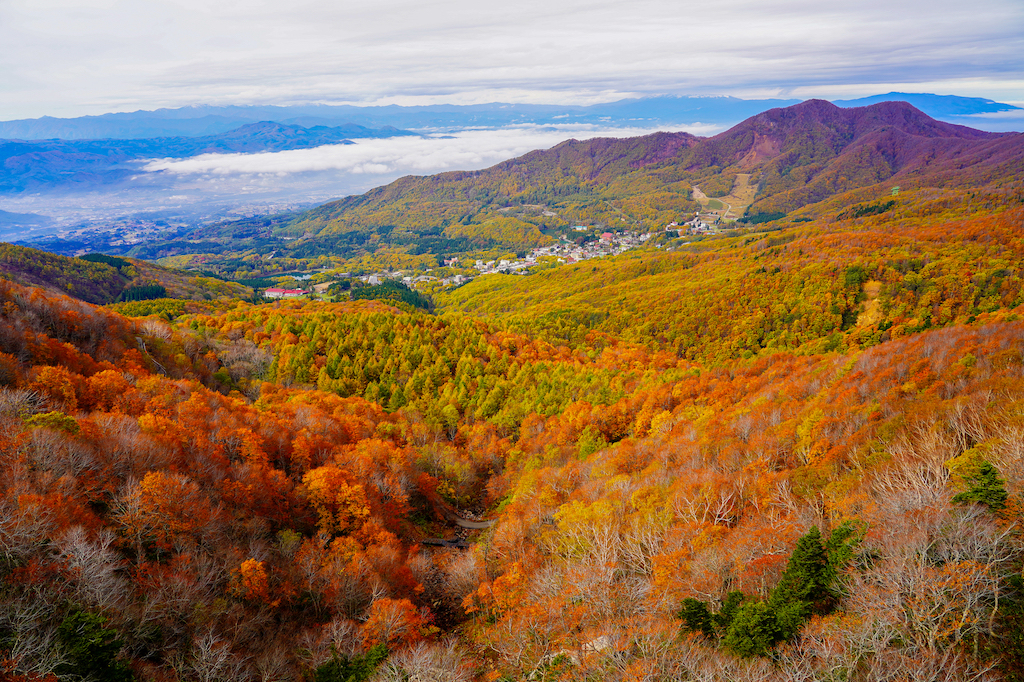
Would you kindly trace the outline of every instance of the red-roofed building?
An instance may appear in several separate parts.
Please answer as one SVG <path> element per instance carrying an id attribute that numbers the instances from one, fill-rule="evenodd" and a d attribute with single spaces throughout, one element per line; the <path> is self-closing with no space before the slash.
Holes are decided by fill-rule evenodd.
<path id="1" fill-rule="evenodd" d="M 267 298 L 297 298 L 309 292 L 299 289 L 298 289 L 267 288 L 264 293 Z"/>

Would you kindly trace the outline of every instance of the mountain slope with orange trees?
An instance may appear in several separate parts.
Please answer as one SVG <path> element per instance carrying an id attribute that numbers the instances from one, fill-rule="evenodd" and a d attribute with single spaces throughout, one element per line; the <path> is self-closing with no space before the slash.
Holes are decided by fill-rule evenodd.
<path id="1" fill-rule="evenodd" d="M 816 678 L 829 669 L 857 671 L 853 679 L 877 679 L 884 670 L 918 680 L 940 667 L 958 680 L 1018 665 L 1020 543 L 1017 536 L 1024 471 L 1018 440 L 1024 393 L 1024 327 L 1009 312 L 840 354 L 773 354 L 715 369 L 683 364 L 598 334 L 562 349 L 475 321 L 408 313 L 378 303 L 241 305 L 229 314 L 193 317 L 182 327 L 135 319 L 4 283 L 0 348 L 0 465 L 5 484 L 0 505 L 3 651 L 11 674 L 57 672 L 80 641 L 68 629 L 118 642 L 102 660 L 141 679 L 299 677 L 364 663 L 379 675 L 525 678 L 537 673 L 626 680 L 640 673 L 676 679 L 701 674 L 714 679 Z M 468 396 L 507 366 L 507 391 L 525 410 L 514 429 L 497 412 L 460 410 L 452 388 L 427 389 L 399 408 L 330 393 L 349 389 L 273 375 L 305 352 L 331 363 L 330 348 L 399 366 L 396 377 L 466 384 Z M 436 497 L 492 508 L 493 525 L 469 549 L 420 547 L 418 540 L 456 532 L 429 502 Z M 827 554 L 820 601 L 802 601 L 801 554 L 818 546 Z M 262 384 L 240 382 L 246 352 L 275 364 Z M 531 385 L 567 395 L 546 414 L 521 393 Z M 82 334 L 92 324 L 111 330 L 102 342 Z M 601 376 L 622 391 L 595 390 L 591 382 Z"/>
<path id="2" fill-rule="evenodd" d="M 671 250 L 646 250 L 542 271 L 525 277 L 486 276 L 436 296 L 440 310 L 472 314 L 557 342 L 577 342 L 596 331 L 653 349 L 669 350 L 683 358 L 708 363 L 730 362 L 740 357 L 783 350 L 810 352 L 863 347 L 930 327 L 969 322 L 983 313 L 1024 304 L 1021 227 L 1024 216 L 1020 186 L 1014 189 L 964 194 L 958 191 L 907 191 L 892 199 L 887 195 L 865 206 L 887 206 L 880 214 L 804 223 L 779 223 L 774 230 L 684 243 Z M 870 320 L 859 317 L 870 305 L 875 312 Z"/>
<path id="3" fill-rule="evenodd" d="M 19 682 L 83 678 L 188 682 L 196 680 L 688 680 L 1019 680 L 1024 666 L 1024 540 L 1024 279 L 1024 196 L 1013 158 L 992 152 L 986 162 L 958 169 L 947 155 L 937 168 L 891 156 L 902 190 L 873 184 L 805 206 L 808 221 L 785 220 L 707 238 L 659 240 L 661 246 L 517 277 L 487 276 L 441 295 L 433 313 L 378 301 L 235 301 L 207 311 L 132 318 L 36 287 L 0 280 L 0 671 Z M 1013 139 L 922 127 L 881 107 L 869 125 L 852 113 L 851 135 L 876 141 L 881 118 L 904 140 L 937 130 L 955 145 L 1011 145 Z M 812 153 L 800 172 L 810 178 L 847 152 L 834 121 L 803 142 Z M 640 144 L 628 160 L 594 156 L 592 173 L 670 172 Z M 758 162 L 777 167 L 794 134 Z M 699 141 L 676 137 L 678 156 L 692 153 Z M 722 162 L 739 164 L 748 154 L 740 144 Z M 821 119 L 815 105 L 795 114 Z"/>
<path id="4" fill-rule="evenodd" d="M 547 652 L 565 651 L 570 675 L 628 679 L 639 673 L 674 680 L 703 675 L 714 680 L 813 679 L 838 668 L 850 679 L 925 679 L 947 666 L 944 679 L 968 679 L 1020 653 L 1011 643 L 1020 621 L 996 602 L 1018 590 L 1021 549 L 1013 535 L 1019 522 L 1020 458 L 1016 444 L 1021 388 L 1020 322 L 923 334 L 852 355 L 802 358 L 779 355 L 752 364 L 693 376 L 633 399 L 637 416 L 634 435 L 581 460 L 574 439 L 584 440 L 586 419 L 575 409 L 525 428 L 517 445 L 519 465 L 507 468 L 495 492 L 504 497 L 502 516 L 484 550 L 492 576 L 466 603 L 476 617 L 469 636 L 494 655 L 495 665 L 512 678 L 548 664 Z M 836 559 L 841 582 L 826 584 L 837 600 L 794 616 L 777 592 L 799 539 L 816 526 L 824 538 L 841 531 L 854 540 L 846 559 Z M 995 462 L 1003 504 L 971 507 L 956 503 L 957 491 L 981 488 L 977 473 L 982 461 Z M 796 620 L 798 633 L 780 636 L 783 611 Z"/>
<path id="5" fill-rule="evenodd" d="M 454 612 L 459 600 L 440 587 L 423 594 L 432 555 L 416 550 L 416 523 L 429 524 L 436 480 L 419 466 L 404 435 L 409 426 L 370 402 L 265 384 L 255 405 L 238 394 L 222 395 L 216 353 L 225 349 L 153 321 L 139 322 L 68 299 L 0 281 L 0 446 L 3 487 L 0 502 L 0 569 L 4 607 L 0 627 L 5 672 L 36 680 L 61 671 L 93 641 L 118 642 L 94 653 L 102 669 L 129 668 L 143 678 L 222 676 L 245 680 L 261 669 L 291 679 L 376 643 L 389 647 L 420 640 L 432 632 L 431 613 Z M 451 567 L 431 574 L 458 584 L 462 563 L 455 556 Z"/>

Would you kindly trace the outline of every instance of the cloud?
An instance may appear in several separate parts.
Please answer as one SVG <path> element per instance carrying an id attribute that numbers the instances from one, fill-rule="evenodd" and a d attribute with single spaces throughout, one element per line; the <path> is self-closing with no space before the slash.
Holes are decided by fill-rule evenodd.
<path id="1" fill-rule="evenodd" d="M 208 154 L 185 159 L 150 160 L 143 168 L 148 171 L 163 171 L 178 175 L 286 175 L 332 171 L 347 174 L 397 177 L 408 174 L 429 174 L 451 170 L 477 170 L 536 149 L 549 148 L 569 138 L 586 139 L 597 137 L 628 137 L 651 133 L 655 130 L 632 128 L 601 128 L 583 125 L 515 126 L 497 129 L 464 130 L 454 135 L 357 140 L 355 144 L 324 146 L 308 149 L 269 153 L 243 154 Z M 704 135 L 720 132 L 718 126 L 695 124 L 684 129 L 688 132 Z"/>
<path id="2" fill-rule="evenodd" d="M 318 0 L 283 3 L 266 0 L 146 0 L 9 0 L 0 4 L 0 89 L 0 118 L 91 113 L 203 103 L 228 104 L 323 102 L 523 101 L 559 103 L 604 101 L 642 94 L 788 94 L 802 88 L 826 97 L 856 89 L 870 95 L 876 83 L 924 83 L 973 88 L 955 94 L 1024 100 L 1024 4 L 1017 0 L 921 0 L 824 3 L 819 0 L 723 0 L 713 3 L 678 0 L 524 0 L 511 3 L 482 3 L 477 0 L 343 2 Z"/>

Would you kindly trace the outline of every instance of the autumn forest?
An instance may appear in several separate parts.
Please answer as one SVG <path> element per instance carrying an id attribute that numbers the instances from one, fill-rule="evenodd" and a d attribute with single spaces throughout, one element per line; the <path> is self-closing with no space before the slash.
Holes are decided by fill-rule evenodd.
<path id="1" fill-rule="evenodd" d="M 381 259 L 416 255 L 380 235 L 438 233 L 470 252 L 538 244 L 554 226 L 508 209 L 542 204 L 561 219 L 650 231 L 694 209 L 693 186 L 726 195 L 741 172 L 758 182 L 750 220 L 707 235 L 671 235 L 621 255 L 541 268 L 525 276 L 491 275 L 433 292 L 426 308 L 395 299 L 263 300 L 242 284 L 195 272 L 169 271 L 137 258 L 68 258 L 3 244 L 0 260 L 0 676 L 18 682 L 76 680 L 385 682 L 555 680 L 991 681 L 1024 679 L 1024 135 L 984 133 L 933 121 L 905 104 L 845 110 L 810 102 L 760 115 L 712 139 L 663 134 L 627 141 L 571 142 L 475 173 L 412 178 L 297 216 L 280 234 L 306 233 L 310 257 Z M 358 233 L 378 249 L 357 254 L 338 237 Z"/>

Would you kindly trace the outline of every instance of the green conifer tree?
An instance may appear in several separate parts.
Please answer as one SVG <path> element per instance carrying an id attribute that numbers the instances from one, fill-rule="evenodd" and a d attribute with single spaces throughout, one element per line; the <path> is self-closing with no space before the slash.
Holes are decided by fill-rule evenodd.
<path id="1" fill-rule="evenodd" d="M 706 603 L 693 598 L 687 598 L 683 600 L 681 608 L 677 613 L 677 617 L 683 621 L 683 625 L 689 630 L 693 632 L 698 632 L 710 637 L 714 632 L 714 624 L 712 616 Z"/>
<path id="2" fill-rule="evenodd" d="M 981 461 L 977 472 L 965 481 L 968 488 L 953 497 L 953 502 L 960 504 L 977 504 L 985 506 L 994 511 L 1000 511 L 1005 508 L 1008 496 L 1005 486 L 1005 481 L 1000 477 L 997 469 L 989 461 Z"/>
<path id="3" fill-rule="evenodd" d="M 818 527 L 812 527 L 807 534 L 800 538 L 779 583 L 773 591 L 769 601 L 777 608 L 791 603 L 802 602 L 809 608 L 829 600 L 828 583 L 828 558 Z"/>
<path id="4" fill-rule="evenodd" d="M 57 666 L 56 672 L 59 677 L 72 676 L 76 679 L 93 680 L 104 682 L 129 682 L 134 679 L 131 670 L 125 662 L 116 658 L 124 645 L 122 640 L 118 639 L 116 631 L 104 627 L 106 619 L 100 615 L 80 610 L 74 610 L 65 617 L 57 631 L 58 639 L 64 648 L 66 661 Z"/>

